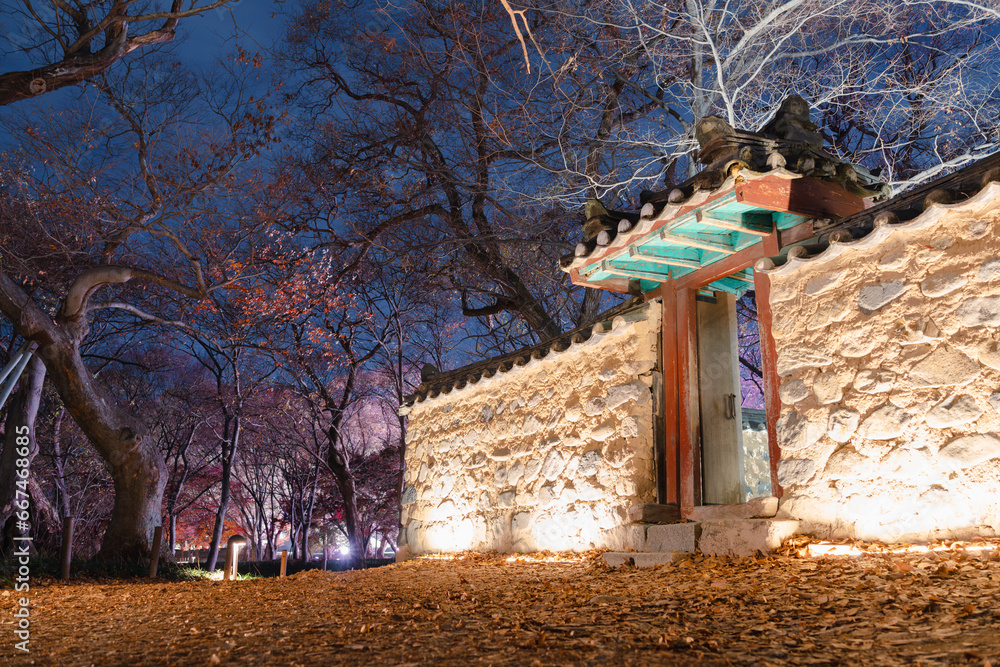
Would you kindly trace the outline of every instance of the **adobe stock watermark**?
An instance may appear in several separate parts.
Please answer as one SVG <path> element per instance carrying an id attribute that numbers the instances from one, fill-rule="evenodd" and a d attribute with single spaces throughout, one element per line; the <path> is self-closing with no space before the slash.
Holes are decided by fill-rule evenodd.
<path id="1" fill-rule="evenodd" d="M 28 426 L 18 426 L 15 431 L 16 459 L 16 473 L 15 514 L 17 535 L 13 538 L 15 542 L 14 556 L 17 560 L 17 570 L 15 578 L 15 592 L 24 594 L 16 600 L 14 611 L 14 633 L 16 638 L 15 647 L 18 651 L 29 653 L 30 633 L 30 600 L 28 596 L 30 589 L 30 558 L 29 549 L 32 539 L 30 533 L 29 500 L 30 432 Z"/>

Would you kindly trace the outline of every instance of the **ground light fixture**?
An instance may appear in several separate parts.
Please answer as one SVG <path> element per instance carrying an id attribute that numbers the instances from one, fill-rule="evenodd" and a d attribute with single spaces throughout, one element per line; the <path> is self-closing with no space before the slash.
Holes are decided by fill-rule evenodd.
<path id="1" fill-rule="evenodd" d="M 238 565 L 239 550 L 247 544 L 247 540 L 244 536 L 238 535 L 232 535 L 227 542 L 227 552 L 225 568 L 224 569 L 223 580 L 237 579 Z"/>

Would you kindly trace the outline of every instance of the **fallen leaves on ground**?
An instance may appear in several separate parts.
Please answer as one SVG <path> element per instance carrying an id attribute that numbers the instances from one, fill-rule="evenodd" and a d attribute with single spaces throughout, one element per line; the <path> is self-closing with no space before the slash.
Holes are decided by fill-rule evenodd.
<path id="1" fill-rule="evenodd" d="M 337 573 L 310 570 L 287 578 L 236 581 L 51 583 L 32 588 L 31 654 L 13 657 L 15 664 L 68 665 L 492 665 L 830 665 L 967 664 L 1000 667 L 1000 542 L 976 552 L 947 549 L 923 554 L 895 553 L 868 546 L 863 556 L 811 558 L 801 539 L 775 555 L 736 559 L 697 556 L 652 570 L 606 569 L 597 552 L 575 556 L 549 554 L 522 556 L 466 554 L 459 557 L 421 559 L 371 570 Z M 13 655 L 12 615 L 16 593 L 0 593 L 0 660 Z"/>

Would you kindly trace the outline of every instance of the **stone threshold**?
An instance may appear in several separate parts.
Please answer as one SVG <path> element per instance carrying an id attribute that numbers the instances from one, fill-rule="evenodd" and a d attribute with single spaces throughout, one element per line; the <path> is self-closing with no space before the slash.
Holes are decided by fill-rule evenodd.
<path id="1" fill-rule="evenodd" d="M 707 505 L 685 508 L 684 518 L 694 521 L 714 521 L 734 519 L 769 518 L 776 516 L 778 509 L 778 498 L 773 496 L 749 499 L 746 503 L 727 505 Z"/>
<path id="2" fill-rule="evenodd" d="M 630 561 L 638 567 L 650 567 L 668 562 L 676 562 L 688 554 L 698 552 L 706 555 L 746 557 L 758 552 L 768 553 L 777 549 L 785 541 L 798 532 L 799 522 L 794 520 L 767 518 L 741 518 L 659 525 L 651 524 L 631 524 L 626 527 L 624 551 L 605 553 L 605 561 L 613 568 Z"/>

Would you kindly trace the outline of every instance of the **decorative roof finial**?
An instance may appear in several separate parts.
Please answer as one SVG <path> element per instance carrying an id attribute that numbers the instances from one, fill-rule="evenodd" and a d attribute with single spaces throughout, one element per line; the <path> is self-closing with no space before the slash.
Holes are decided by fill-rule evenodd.
<path id="1" fill-rule="evenodd" d="M 804 143 L 815 149 L 822 149 L 823 140 L 816 124 L 811 121 L 808 102 L 799 95 L 789 95 L 781 104 L 773 119 L 763 127 L 760 133 L 766 137 L 794 143 Z"/>

